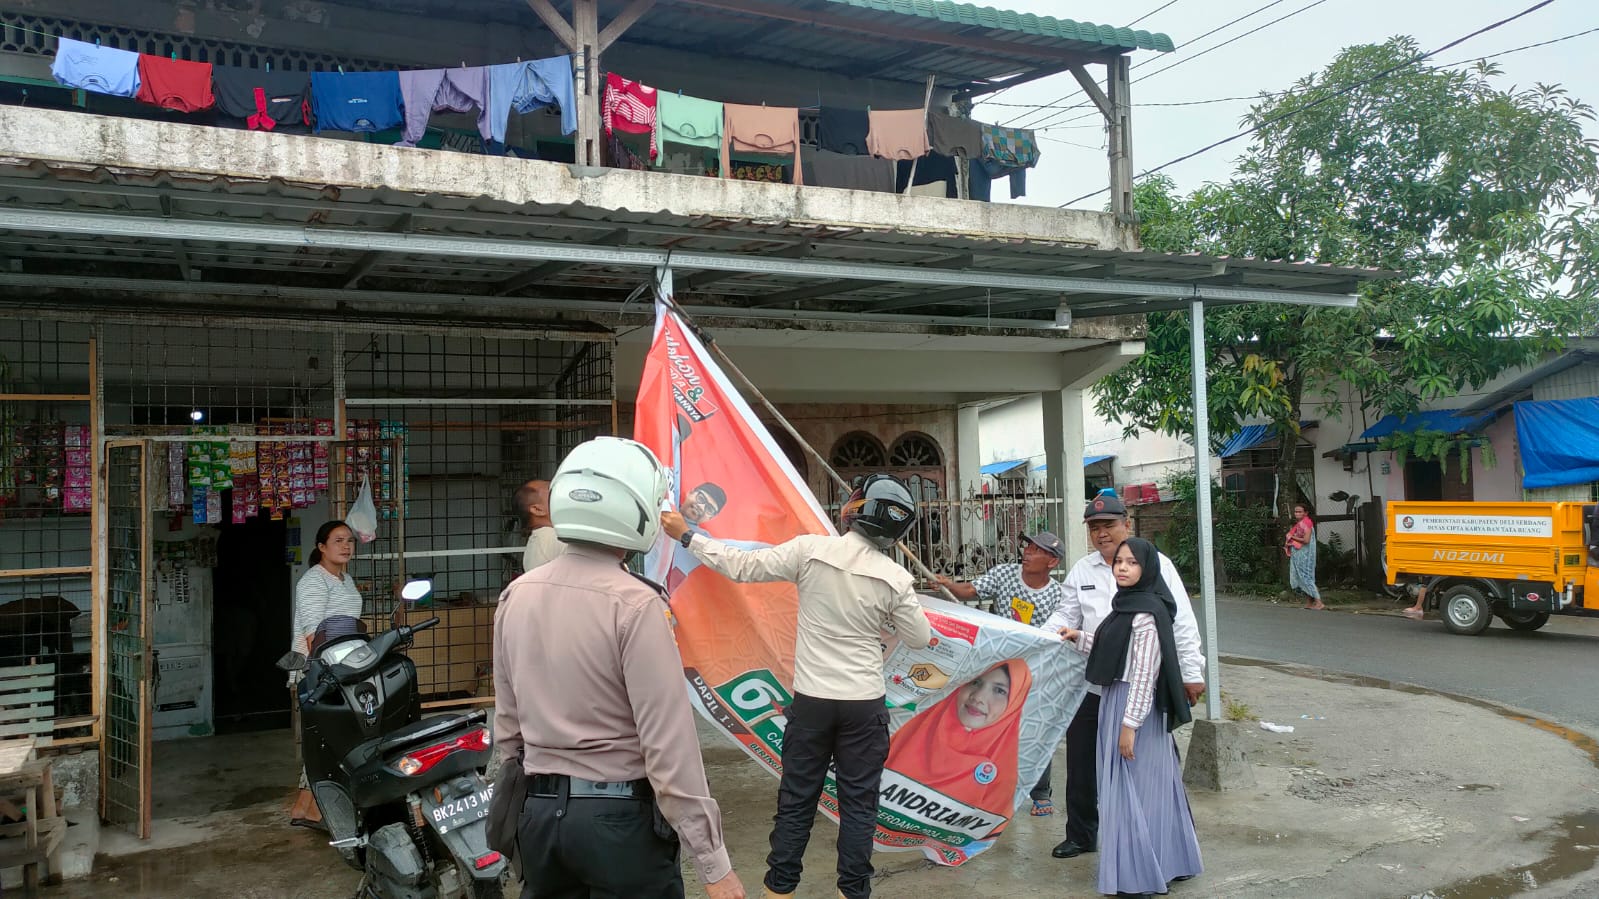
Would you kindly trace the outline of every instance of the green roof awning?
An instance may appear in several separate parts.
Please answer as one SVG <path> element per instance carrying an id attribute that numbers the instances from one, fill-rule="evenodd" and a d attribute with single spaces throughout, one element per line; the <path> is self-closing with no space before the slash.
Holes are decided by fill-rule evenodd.
<path id="1" fill-rule="evenodd" d="M 1088 44 L 1102 50 L 1151 50 L 1171 53 L 1176 47 L 1165 34 L 1011 11 L 948 0 L 827 0 L 831 3 L 856 8 L 936 20 L 947 23 Z"/>

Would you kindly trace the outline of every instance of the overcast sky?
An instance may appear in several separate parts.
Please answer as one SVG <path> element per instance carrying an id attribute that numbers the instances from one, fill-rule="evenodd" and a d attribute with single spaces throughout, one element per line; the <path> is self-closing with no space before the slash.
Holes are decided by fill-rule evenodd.
<path id="1" fill-rule="evenodd" d="M 1342 48 L 1408 33 L 1429 51 L 1535 4 L 1535 0 L 1310 0 L 1284 0 L 1205 39 L 1199 35 L 1268 4 L 1271 0 L 1179 0 L 1134 27 L 1167 34 L 1178 48 L 1173 53 L 1135 52 L 1132 73 L 1134 167 L 1138 173 L 1242 130 L 1238 122 L 1249 106 L 1248 100 L 1181 107 L 1143 105 L 1246 96 L 1286 89 L 1301 77 L 1322 70 Z M 1065 122 L 1093 110 L 1089 107 L 1068 112 L 1040 133 L 1043 159 L 1029 178 L 1025 204 L 1059 205 L 1108 184 L 1103 122 L 1098 115 Z M 1516 52 L 1493 61 L 1502 68 L 1501 87 L 1557 83 L 1583 101 L 1599 106 L 1599 31 L 1550 46 Z M 1433 62 L 1455 62 L 1599 27 L 1599 4 L 1588 0 L 1556 0 L 1551 5 L 1440 54 Z M 1086 98 L 1068 73 L 1009 90 L 976 107 L 975 118 L 999 124 L 1029 113 L 1028 107 L 1085 103 Z M 1090 4 L 1072 0 L 988 0 L 993 5 L 1025 12 L 1123 26 L 1165 4 L 1166 0 L 1138 0 L 1125 4 Z M 1246 137 L 1165 170 L 1185 193 L 1207 182 L 1226 179 L 1247 143 Z M 1312 7 L 1176 68 L 1138 81 L 1144 76 L 1306 6 Z M 1073 204 L 1081 208 L 1102 209 L 1104 194 Z M 996 199 L 1009 195 L 1003 181 L 995 187 Z M 1599 126 L 1589 122 L 1587 134 L 1599 138 Z M 1089 69 L 1103 83 L 1103 67 Z"/>

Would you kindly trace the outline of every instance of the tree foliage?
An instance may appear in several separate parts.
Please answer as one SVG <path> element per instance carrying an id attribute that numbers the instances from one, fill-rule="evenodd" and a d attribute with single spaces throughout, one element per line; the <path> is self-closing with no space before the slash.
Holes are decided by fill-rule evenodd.
<path id="1" fill-rule="evenodd" d="M 1294 449 L 1307 389 L 1328 415 L 1340 415 L 1347 396 L 1374 419 L 1481 386 L 1495 375 L 1538 358 L 1576 330 L 1599 326 L 1599 218 L 1587 204 L 1599 185 L 1599 154 L 1581 130 L 1594 113 L 1558 87 L 1501 88 L 1491 65 L 1460 70 L 1413 65 L 1342 94 L 1339 90 L 1419 55 L 1411 38 L 1396 38 L 1385 44 L 1352 47 L 1287 93 L 1255 104 L 1244 122 L 1259 129 L 1228 182 L 1206 184 L 1185 197 L 1164 177 L 1145 179 L 1134 192 L 1147 249 L 1383 269 L 1398 275 L 1361 286 L 1358 308 L 1350 310 L 1274 305 L 1211 307 L 1205 316 L 1211 433 L 1218 443 L 1248 419 L 1269 421 L 1280 439 L 1279 484 L 1294 484 Z M 1145 355 L 1095 387 L 1098 411 L 1126 428 L 1192 436 L 1193 425 L 1188 315 L 1150 315 Z M 1430 436 L 1417 445 L 1396 442 L 1412 454 L 1459 452 L 1459 445 Z"/>

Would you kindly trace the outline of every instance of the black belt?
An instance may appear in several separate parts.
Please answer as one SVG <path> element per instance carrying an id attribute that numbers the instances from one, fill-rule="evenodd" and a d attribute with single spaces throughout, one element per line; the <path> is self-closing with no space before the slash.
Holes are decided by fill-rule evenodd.
<path id="1" fill-rule="evenodd" d="M 529 782 L 529 795 L 548 798 L 559 797 L 564 792 L 569 798 L 600 798 L 646 800 L 651 799 L 653 794 L 649 781 L 645 779 L 621 782 L 594 782 L 565 775 L 533 774 Z"/>

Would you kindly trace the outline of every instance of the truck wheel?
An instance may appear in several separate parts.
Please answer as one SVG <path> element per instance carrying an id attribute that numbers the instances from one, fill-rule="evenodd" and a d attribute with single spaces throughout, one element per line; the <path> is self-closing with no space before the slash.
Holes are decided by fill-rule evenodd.
<path id="1" fill-rule="evenodd" d="M 1546 612 L 1526 611 L 1512 611 L 1501 613 L 1499 616 L 1504 623 L 1512 629 L 1519 631 L 1536 631 L 1545 625 L 1549 619 L 1550 613 Z"/>
<path id="2" fill-rule="evenodd" d="M 1493 616 L 1490 604 L 1479 588 L 1466 584 L 1457 584 L 1447 589 L 1440 600 L 1444 624 L 1450 632 L 1460 635 L 1474 636 L 1483 632 L 1490 624 Z"/>

